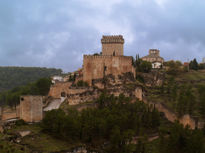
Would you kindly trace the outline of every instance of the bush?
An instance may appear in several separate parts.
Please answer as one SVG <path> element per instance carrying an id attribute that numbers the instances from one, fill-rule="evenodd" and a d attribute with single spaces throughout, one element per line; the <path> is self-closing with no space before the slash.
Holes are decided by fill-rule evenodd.
<path id="1" fill-rule="evenodd" d="M 181 64 L 182 65 L 179 61 L 175 61 L 171 60 L 171 61 L 164 62 L 164 66 L 167 66 L 168 68 L 167 73 L 172 75 L 176 75 L 184 70 L 181 68 Z"/>
<path id="2" fill-rule="evenodd" d="M 82 80 L 81 80 L 77 82 L 77 86 L 80 87 L 88 87 L 89 86 L 87 82 L 85 82 Z"/>
<path id="3" fill-rule="evenodd" d="M 20 119 L 21 120 L 17 120 L 15 124 L 17 126 L 27 125 L 27 124 L 24 120 Z"/>

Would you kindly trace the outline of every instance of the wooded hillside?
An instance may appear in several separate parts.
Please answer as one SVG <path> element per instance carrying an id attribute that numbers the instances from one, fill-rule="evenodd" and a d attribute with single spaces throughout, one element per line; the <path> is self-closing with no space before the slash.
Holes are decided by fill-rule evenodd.
<path id="1" fill-rule="evenodd" d="M 33 82 L 40 78 L 47 77 L 49 77 L 53 75 L 57 75 L 62 73 L 62 70 L 60 69 L 49 68 L 31 67 L 0 67 L 0 92 L 12 89 L 19 86 L 25 85 L 31 82 Z"/>

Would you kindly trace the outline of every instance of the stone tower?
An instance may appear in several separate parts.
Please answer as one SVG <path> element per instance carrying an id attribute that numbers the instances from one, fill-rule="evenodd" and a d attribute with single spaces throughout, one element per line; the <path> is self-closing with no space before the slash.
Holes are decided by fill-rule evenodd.
<path id="1" fill-rule="evenodd" d="M 149 51 L 149 55 L 154 55 L 159 56 L 159 52 L 161 52 L 157 49 L 150 49 Z"/>
<path id="2" fill-rule="evenodd" d="M 27 122 L 38 122 L 42 120 L 43 116 L 43 101 L 42 96 L 32 96 L 26 95 L 28 96 L 21 96 L 20 99 L 20 119 L 22 119 Z"/>
<path id="3" fill-rule="evenodd" d="M 124 39 L 122 35 L 116 35 L 114 36 L 103 36 L 101 40 L 102 46 L 102 55 L 106 55 L 119 56 L 123 56 L 123 51 Z"/>

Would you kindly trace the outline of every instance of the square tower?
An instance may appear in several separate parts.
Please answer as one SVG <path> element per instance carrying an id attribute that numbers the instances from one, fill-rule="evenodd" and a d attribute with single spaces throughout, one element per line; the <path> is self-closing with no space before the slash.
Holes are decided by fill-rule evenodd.
<path id="1" fill-rule="evenodd" d="M 123 51 L 124 39 L 122 35 L 117 35 L 113 36 L 103 36 L 101 40 L 102 46 L 102 55 L 120 56 L 123 56 Z"/>
<path id="2" fill-rule="evenodd" d="M 33 96 L 27 95 L 29 96 L 21 96 L 20 99 L 20 119 L 22 119 L 26 122 L 38 122 L 42 120 L 43 116 L 43 100 L 42 96 Z"/>
<path id="3" fill-rule="evenodd" d="M 159 52 L 161 52 L 157 49 L 150 49 L 149 52 L 150 55 L 154 55 L 159 56 Z"/>

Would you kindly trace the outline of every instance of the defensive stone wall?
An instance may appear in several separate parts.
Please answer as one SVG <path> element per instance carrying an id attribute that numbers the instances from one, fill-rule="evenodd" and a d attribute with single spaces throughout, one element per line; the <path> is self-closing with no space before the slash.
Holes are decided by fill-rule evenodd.
<path id="1" fill-rule="evenodd" d="M 190 115 L 186 114 L 179 118 L 177 116 L 174 112 L 168 109 L 167 107 L 160 103 L 148 102 L 145 98 L 143 101 L 148 104 L 151 105 L 155 106 L 155 107 L 159 112 L 163 112 L 166 118 L 171 122 L 175 122 L 176 120 L 180 121 L 178 122 L 184 125 L 184 127 L 188 125 L 191 129 L 193 129 L 197 128 L 202 129 L 204 126 L 205 125 L 204 121 L 199 121 L 191 117 Z"/>
<path id="2" fill-rule="evenodd" d="M 20 119 L 22 119 L 27 122 L 38 122 L 42 120 L 43 116 L 43 100 L 42 96 L 21 96 L 20 99 Z"/>
<path id="3" fill-rule="evenodd" d="M 90 86 L 91 85 L 93 79 L 98 79 L 102 78 L 106 75 L 113 74 L 111 75 L 117 76 L 124 73 L 129 72 L 131 72 L 135 74 L 135 71 L 132 65 L 132 57 L 128 56 L 98 56 L 84 55 L 83 66 L 83 81 L 85 81 L 89 83 Z"/>
<path id="4" fill-rule="evenodd" d="M 19 118 L 19 109 L 20 109 L 18 105 L 16 108 L 9 108 L 11 107 L 7 108 L 2 108 L 2 113 L 1 117 L 2 121 L 6 121 L 6 120 Z"/>
<path id="5" fill-rule="evenodd" d="M 48 95 L 52 97 L 57 99 L 62 97 L 62 96 L 66 97 L 68 93 L 69 94 L 78 94 L 86 91 L 89 89 L 86 87 L 74 87 L 70 86 L 73 84 L 70 82 L 57 82 L 56 84 L 51 86 L 50 89 L 50 90 Z"/>
<path id="6" fill-rule="evenodd" d="M 50 96 L 54 98 L 61 98 L 61 95 L 64 91 L 64 93 L 68 93 L 69 91 L 69 87 L 70 87 L 72 83 L 70 82 L 56 82 L 55 84 L 50 87 L 50 90 L 48 96 Z"/>

